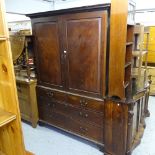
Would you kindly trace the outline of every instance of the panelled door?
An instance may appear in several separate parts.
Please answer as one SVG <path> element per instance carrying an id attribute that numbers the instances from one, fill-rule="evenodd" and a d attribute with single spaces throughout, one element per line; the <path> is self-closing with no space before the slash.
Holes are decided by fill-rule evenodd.
<path id="1" fill-rule="evenodd" d="M 41 20 L 37 20 L 40 22 L 35 22 L 33 28 L 34 26 L 35 42 L 36 59 L 38 71 L 38 82 L 43 84 L 46 85 L 50 85 L 57 88 L 61 88 L 64 86 L 63 73 L 63 67 L 61 57 L 62 59 L 61 52 L 61 43 L 60 39 L 61 31 L 61 23 L 59 23 L 58 18 L 59 17 L 54 17 L 45 19 Z"/>
<path id="2" fill-rule="evenodd" d="M 106 53 L 107 19 L 107 11 L 94 11 L 92 12 L 80 13 L 65 15 L 61 17 L 64 23 L 63 27 L 64 35 L 63 39 L 64 45 L 64 52 L 66 60 L 66 66 L 67 70 L 66 71 L 67 87 L 69 91 L 83 93 L 90 95 L 101 96 L 105 96 L 105 75 Z"/>
<path id="3" fill-rule="evenodd" d="M 39 19 L 33 20 L 33 25 L 36 43 L 36 54 L 38 73 L 38 82 L 45 85 L 49 85 L 55 88 L 62 88 L 68 91 L 87 95 L 100 96 L 105 96 L 105 83 L 106 61 L 106 49 L 107 27 L 107 13 L 106 9 L 101 11 L 96 11 L 81 13 L 75 13 L 51 17 L 43 18 L 43 20 Z"/>

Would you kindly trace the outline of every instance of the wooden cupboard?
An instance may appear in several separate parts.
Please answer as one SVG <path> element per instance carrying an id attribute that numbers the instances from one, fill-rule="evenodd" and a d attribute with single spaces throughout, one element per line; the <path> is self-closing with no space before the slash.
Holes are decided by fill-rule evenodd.
<path id="1" fill-rule="evenodd" d="M 106 42 L 107 10 L 96 11 L 92 13 L 82 13 L 57 16 L 44 18 L 44 19 L 41 23 L 39 19 L 35 19 L 35 23 L 33 28 L 36 41 L 37 59 L 42 60 L 37 64 L 39 69 L 38 74 L 39 83 L 55 88 L 65 90 L 63 89 L 69 90 L 73 92 L 90 95 L 97 96 L 105 96 L 105 76 Z M 78 38 L 80 41 L 76 42 Z"/>
<path id="2" fill-rule="evenodd" d="M 18 95 L 19 105 L 20 110 L 21 118 L 26 121 L 31 123 L 32 125 L 32 127 L 36 128 L 38 121 L 38 108 L 36 98 L 36 85 L 37 81 L 34 79 L 28 80 L 28 78 L 24 78 L 17 76 L 16 77 L 16 82 Z"/>
<path id="3" fill-rule="evenodd" d="M 128 1 L 112 0 L 111 4 L 108 4 L 85 7 L 31 14 L 27 15 L 31 18 L 33 33 L 35 39 L 34 41 L 38 80 L 37 87 L 38 106 L 40 123 L 48 124 L 93 142 L 96 143 L 105 154 L 118 155 L 129 155 L 140 140 L 139 133 L 144 129 L 145 125 L 144 120 L 147 109 L 147 103 L 149 86 L 138 94 L 132 96 L 132 82 L 131 77 L 132 59 L 133 33 L 134 27 L 131 23 L 127 23 L 128 7 Z"/>

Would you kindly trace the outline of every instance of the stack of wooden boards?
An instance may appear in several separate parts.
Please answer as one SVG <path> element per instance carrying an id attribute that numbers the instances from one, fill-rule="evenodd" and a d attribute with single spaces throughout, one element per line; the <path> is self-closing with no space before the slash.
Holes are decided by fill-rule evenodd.
<path id="1" fill-rule="evenodd" d="M 148 26 L 150 27 L 145 27 L 145 31 L 148 31 L 150 35 L 149 37 L 148 44 L 148 64 L 153 65 L 151 64 L 155 64 L 155 26 Z M 147 41 L 147 37 L 145 33 L 144 38 L 144 46 L 145 46 Z"/>
<path id="2" fill-rule="evenodd" d="M 148 68 L 148 75 L 152 76 L 151 77 L 151 81 L 152 81 L 150 88 L 150 95 L 155 95 L 155 26 L 147 26 L 149 27 L 145 27 L 145 31 L 148 31 L 149 32 L 148 47 L 148 56 L 147 58 L 149 67 Z M 146 46 L 147 40 L 147 36 L 148 35 L 144 34 L 144 46 Z"/>
<path id="3" fill-rule="evenodd" d="M 155 67 L 150 67 L 149 65 L 148 70 L 148 75 L 151 75 L 151 80 L 152 82 L 150 88 L 150 95 L 155 95 Z"/>

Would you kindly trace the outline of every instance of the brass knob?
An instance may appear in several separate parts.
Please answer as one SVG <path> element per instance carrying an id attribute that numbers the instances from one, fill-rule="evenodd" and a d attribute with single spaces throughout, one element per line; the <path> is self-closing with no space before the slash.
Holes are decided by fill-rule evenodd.
<path id="1" fill-rule="evenodd" d="M 54 93 L 52 92 L 47 92 L 47 94 L 49 97 L 53 97 L 54 95 Z"/>
<path id="2" fill-rule="evenodd" d="M 85 118 L 88 118 L 88 114 L 85 114 Z"/>
<path id="3" fill-rule="evenodd" d="M 82 133 L 86 133 L 88 130 L 88 129 L 80 126 L 80 130 Z"/>
<path id="4" fill-rule="evenodd" d="M 78 114 L 81 116 L 84 114 L 81 112 Z"/>
<path id="5" fill-rule="evenodd" d="M 55 103 L 53 103 L 52 106 L 54 109 L 56 107 Z"/>
<path id="6" fill-rule="evenodd" d="M 86 100 L 80 100 L 80 104 L 82 107 L 86 107 L 88 103 L 87 102 Z"/>

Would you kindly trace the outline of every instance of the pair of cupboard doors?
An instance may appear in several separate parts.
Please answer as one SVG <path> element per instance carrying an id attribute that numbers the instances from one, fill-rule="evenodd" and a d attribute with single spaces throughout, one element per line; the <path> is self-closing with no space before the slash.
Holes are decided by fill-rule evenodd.
<path id="1" fill-rule="evenodd" d="M 35 37 L 35 48 L 36 60 L 38 79 L 38 84 L 44 85 L 50 87 L 57 89 L 83 94 L 92 96 L 101 97 L 105 96 L 106 66 L 106 48 L 107 42 L 108 12 L 105 8 L 105 10 L 99 10 L 87 12 L 77 13 L 73 13 L 45 16 L 47 17 L 32 18 L 33 33 Z"/>

